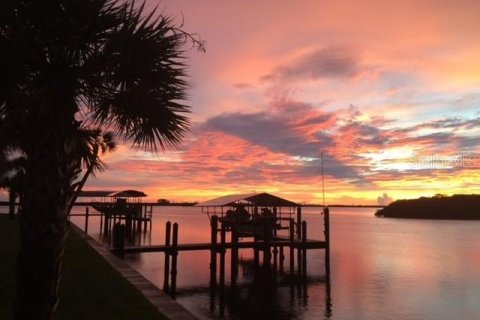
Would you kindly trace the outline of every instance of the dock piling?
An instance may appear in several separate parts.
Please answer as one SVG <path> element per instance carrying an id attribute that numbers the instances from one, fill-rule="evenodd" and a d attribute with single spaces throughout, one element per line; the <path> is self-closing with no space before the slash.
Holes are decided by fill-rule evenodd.
<path id="1" fill-rule="evenodd" d="M 214 288 L 216 285 L 216 278 L 217 258 L 217 254 L 216 249 L 212 246 L 211 251 L 210 271 L 211 273 L 210 279 L 211 283 L 210 284 L 211 288 Z M 214 215 L 211 219 L 211 243 L 212 245 L 216 245 L 217 244 L 218 224 L 218 216 Z"/>
<path id="2" fill-rule="evenodd" d="M 104 216 L 103 234 L 104 236 L 108 236 L 109 222 L 108 215 L 106 213 L 101 215 Z"/>
<path id="3" fill-rule="evenodd" d="M 178 223 L 174 223 L 173 225 L 172 238 L 172 260 L 171 281 L 171 293 L 172 297 L 175 297 L 176 292 L 176 288 L 177 266 L 177 260 L 178 252 L 177 248 L 178 244 Z"/>
<path id="4" fill-rule="evenodd" d="M 282 274 L 284 270 L 284 262 L 285 258 L 284 249 L 282 245 L 279 249 L 279 270 Z"/>
<path id="5" fill-rule="evenodd" d="M 211 236 L 210 243 L 178 243 L 179 229 L 178 223 L 167 222 L 165 232 L 165 245 L 135 246 L 125 247 L 125 233 L 132 229 L 141 228 L 143 220 L 136 221 L 134 216 L 131 222 L 126 218 L 108 211 L 103 214 L 105 232 L 112 233 L 108 240 L 113 242 L 114 252 L 121 256 L 125 253 L 154 252 L 164 252 L 165 258 L 163 290 L 168 293 L 174 298 L 176 294 L 177 278 L 177 262 L 179 251 L 209 250 L 211 254 L 210 267 L 210 292 L 214 295 L 220 283 L 220 291 L 225 289 L 225 282 L 226 252 L 230 249 L 231 261 L 231 288 L 235 291 L 237 284 L 239 257 L 239 249 L 253 249 L 255 270 L 259 270 L 260 262 L 260 251 L 264 251 L 262 265 L 266 267 L 273 267 L 271 276 L 277 276 L 279 271 L 283 275 L 285 255 L 285 250 L 289 250 L 290 273 L 293 282 L 300 286 L 307 278 L 307 249 L 325 249 L 325 267 L 328 292 L 330 291 L 330 243 L 329 212 L 328 208 L 323 209 L 325 241 L 307 239 L 307 222 L 300 220 L 302 216 L 301 208 L 297 207 L 297 216 L 288 219 L 272 220 L 265 219 L 263 226 L 256 221 L 239 222 L 235 220 L 220 219 L 215 214 L 211 218 Z M 288 229 L 288 235 L 277 235 L 273 230 L 278 227 L 279 231 Z M 148 213 L 146 209 L 138 214 L 143 218 L 147 219 Z M 252 242 L 239 239 L 245 237 L 254 237 Z M 87 208 L 84 216 L 87 220 L 90 215 Z M 288 222 L 288 228 L 284 225 L 276 222 Z M 88 230 L 88 224 L 86 220 L 84 229 Z M 227 233 L 230 233 L 230 237 L 227 241 Z M 218 277 L 216 268 L 220 268 Z M 113 223 L 113 229 L 108 228 Z M 297 267 L 294 266 L 297 259 Z M 295 259 L 295 249 L 297 253 Z"/>
<path id="6" fill-rule="evenodd" d="M 305 281 L 306 278 L 307 270 L 307 244 L 307 223 L 308 222 L 304 221 L 302 223 L 302 250 L 301 248 L 302 254 L 302 277 Z"/>
<path id="7" fill-rule="evenodd" d="M 272 229 L 269 222 L 268 218 L 265 222 L 264 227 L 264 255 L 263 264 L 266 265 L 270 265 L 271 261 L 271 248 L 270 244 L 272 236 Z"/>
<path id="8" fill-rule="evenodd" d="M 324 224 L 325 246 L 325 267 L 327 282 L 327 286 L 330 286 L 330 230 L 329 213 L 329 209 L 330 208 L 326 207 L 323 212 L 324 216 Z"/>
<path id="9" fill-rule="evenodd" d="M 124 258 L 125 238 L 125 225 L 124 225 L 120 223 L 116 223 L 113 228 L 113 246 L 116 250 L 118 256 L 123 259 Z"/>
<path id="10" fill-rule="evenodd" d="M 297 209 L 297 221 L 296 225 L 297 231 L 297 239 L 301 240 L 301 232 L 302 214 L 302 209 L 303 208 L 299 207 Z"/>
<path id="11" fill-rule="evenodd" d="M 236 284 L 236 282 L 238 263 L 238 247 L 237 249 L 236 245 L 238 242 L 238 233 L 237 226 L 236 222 L 234 222 L 231 227 L 231 241 L 233 245 L 231 249 L 231 284 L 233 288 Z"/>
<path id="12" fill-rule="evenodd" d="M 294 228 L 295 224 L 293 217 L 290 221 L 289 234 L 290 242 L 294 242 L 295 232 Z M 294 247 L 292 246 L 290 246 L 290 272 L 293 277 L 294 269 Z"/>
<path id="13" fill-rule="evenodd" d="M 223 290 L 225 283 L 225 258 L 226 248 L 225 250 L 226 234 L 225 227 L 222 223 L 221 230 L 221 238 L 220 243 L 221 241 L 220 256 L 220 285 Z"/>
<path id="14" fill-rule="evenodd" d="M 165 255 L 164 274 L 164 282 L 163 289 L 166 293 L 167 292 L 169 291 L 169 287 L 170 267 L 170 252 L 166 251 L 165 251 Z M 165 239 L 165 246 L 168 247 L 170 246 L 171 232 L 171 223 L 169 220 L 166 224 Z"/>
<path id="15" fill-rule="evenodd" d="M 89 217 L 89 208 L 87 205 L 85 208 L 85 221 L 84 232 L 87 233 L 88 233 Z"/>
<path id="16" fill-rule="evenodd" d="M 274 246 L 273 249 L 273 271 L 276 275 L 278 268 L 278 254 L 279 250 L 277 246 Z"/>

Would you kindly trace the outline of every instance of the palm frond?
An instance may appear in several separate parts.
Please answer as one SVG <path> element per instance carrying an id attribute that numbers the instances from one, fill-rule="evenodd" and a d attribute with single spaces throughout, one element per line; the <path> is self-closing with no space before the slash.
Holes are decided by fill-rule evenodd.
<path id="1" fill-rule="evenodd" d="M 186 97 L 187 82 L 185 78 L 185 67 L 182 47 L 185 42 L 186 34 L 180 33 L 173 25 L 170 17 L 156 15 L 153 10 L 150 14 L 144 15 L 144 5 L 135 8 L 132 3 L 123 7 L 121 23 L 111 36 L 95 59 L 104 62 L 102 76 L 102 83 L 99 87 L 97 81 L 85 82 L 85 99 L 90 107 L 93 123 L 97 126 L 103 125 L 114 127 L 117 134 L 139 146 L 154 150 L 178 146 L 189 126 L 187 114 L 190 108 L 182 102 Z"/>
<path id="2" fill-rule="evenodd" d="M 74 144 L 76 148 L 78 156 L 81 160 L 82 166 L 95 175 L 96 172 L 104 171 L 106 167 L 105 163 L 101 160 L 100 155 L 115 149 L 116 145 L 113 133 L 111 132 L 104 132 L 100 129 L 89 129 L 81 127 L 74 133 Z"/>

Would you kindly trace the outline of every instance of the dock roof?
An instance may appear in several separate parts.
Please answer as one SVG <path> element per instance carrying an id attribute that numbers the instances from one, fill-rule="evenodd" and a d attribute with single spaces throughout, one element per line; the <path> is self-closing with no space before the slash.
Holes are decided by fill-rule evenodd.
<path id="1" fill-rule="evenodd" d="M 296 207 L 300 204 L 266 193 L 252 193 L 250 194 L 239 194 L 229 195 L 202 202 L 196 205 L 203 207 L 216 207 L 231 206 L 237 204 L 243 204 L 261 207 Z"/>
<path id="2" fill-rule="evenodd" d="M 119 198 L 140 197 L 146 197 L 147 195 L 141 191 L 133 190 L 116 191 L 108 190 L 110 191 L 102 190 L 92 190 L 90 191 L 81 191 L 79 195 L 79 197 L 112 197 Z"/>
<path id="3" fill-rule="evenodd" d="M 110 194 L 116 192 L 114 191 L 108 190 L 110 191 L 102 190 L 92 190 L 88 191 L 82 191 L 79 193 L 79 197 L 108 197 Z"/>
<path id="4" fill-rule="evenodd" d="M 145 197 L 147 196 L 144 192 L 135 190 L 123 190 L 125 191 L 121 191 L 113 193 L 110 195 L 111 197 L 120 198 L 139 197 Z"/>

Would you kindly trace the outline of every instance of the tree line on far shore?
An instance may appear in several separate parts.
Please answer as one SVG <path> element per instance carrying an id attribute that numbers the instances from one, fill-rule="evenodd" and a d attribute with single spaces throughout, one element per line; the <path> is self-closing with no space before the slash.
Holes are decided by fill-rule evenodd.
<path id="1" fill-rule="evenodd" d="M 401 218 L 438 219 L 476 220 L 480 219 L 480 211 L 477 209 L 480 208 L 480 195 L 474 194 L 464 194 L 448 196 L 438 194 L 432 197 L 423 197 L 416 199 L 402 200 L 398 200 L 392 203 L 388 206 L 382 209 L 377 211 L 376 216 L 382 217 Z"/>

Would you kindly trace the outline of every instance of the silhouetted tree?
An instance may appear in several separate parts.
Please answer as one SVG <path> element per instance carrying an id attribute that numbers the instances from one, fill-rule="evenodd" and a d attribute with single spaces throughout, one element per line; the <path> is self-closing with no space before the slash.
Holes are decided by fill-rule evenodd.
<path id="1" fill-rule="evenodd" d="M 63 253 L 67 231 L 69 210 L 81 185 L 82 145 L 78 136 L 78 131 L 91 127 L 112 130 L 135 145 L 155 150 L 178 145 L 188 127 L 188 118 L 184 115 L 190 108 L 180 102 L 185 99 L 186 84 L 182 52 L 182 48 L 189 39 L 202 48 L 196 38 L 173 26 L 170 18 L 153 13 L 145 15 L 143 5 L 136 5 L 132 2 L 104 0 L 4 0 L 0 12 L 0 148 L 15 148 L 25 156 L 25 176 L 21 198 L 22 212 L 20 217 L 21 247 L 18 263 L 16 319 L 54 319 L 56 312 Z"/>
<path id="2" fill-rule="evenodd" d="M 117 147 L 113 137 L 113 133 L 111 132 L 102 133 L 100 129 L 94 130 L 82 130 L 78 136 L 78 145 L 81 146 L 80 151 L 81 158 L 84 164 L 85 172 L 82 177 L 75 185 L 75 191 L 73 197 L 71 198 L 69 206 L 67 210 L 70 212 L 83 187 L 90 176 L 95 174 L 96 171 L 102 171 L 105 169 L 105 165 L 100 158 L 100 154 L 104 154 L 107 152 L 112 152 Z"/>
<path id="3" fill-rule="evenodd" d="M 68 210 L 69 212 L 74 204 L 89 176 L 105 169 L 105 165 L 100 158 L 100 154 L 113 151 L 117 147 L 111 132 L 102 133 L 100 129 L 91 130 L 85 129 L 81 129 L 75 133 L 75 137 L 76 143 L 79 147 L 79 155 L 85 172 L 81 180 L 73 185 L 77 187 Z M 9 155 L 21 149 L 18 146 L 10 151 L 3 151 L 0 156 L 0 188 L 4 188 L 8 190 L 9 204 L 9 215 L 10 219 L 14 219 L 15 209 L 17 197 L 19 197 L 20 209 L 21 205 L 22 194 L 24 187 L 26 160 L 25 156 L 19 156 L 9 159 Z"/>

